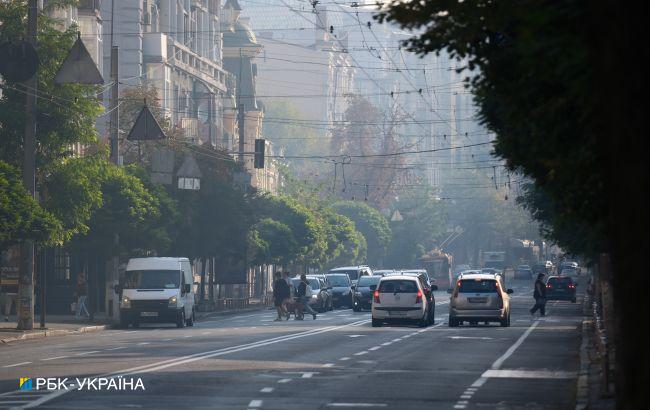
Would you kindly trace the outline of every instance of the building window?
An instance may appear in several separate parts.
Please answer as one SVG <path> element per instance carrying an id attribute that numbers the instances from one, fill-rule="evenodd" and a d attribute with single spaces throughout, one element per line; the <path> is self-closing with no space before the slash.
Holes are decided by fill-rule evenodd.
<path id="1" fill-rule="evenodd" d="M 59 248 L 54 249 L 54 275 L 55 281 L 60 282 L 69 281 L 71 277 L 70 268 L 70 255 L 66 252 Z"/>

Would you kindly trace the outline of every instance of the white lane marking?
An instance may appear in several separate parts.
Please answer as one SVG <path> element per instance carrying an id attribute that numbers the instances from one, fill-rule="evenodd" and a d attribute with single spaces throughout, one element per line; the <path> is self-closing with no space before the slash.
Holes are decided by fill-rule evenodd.
<path id="1" fill-rule="evenodd" d="M 162 341 L 171 341 L 174 339 L 168 338 L 164 339 L 160 340 Z"/>
<path id="2" fill-rule="evenodd" d="M 282 379 L 278 380 L 278 383 L 287 383 L 291 382 L 292 379 L 290 378 L 284 378 L 286 379 Z"/>
<path id="3" fill-rule="evenodd" d="M 363 337 L 366 335 L 352 334 L 354 335 L 348 335 L 348 337 L 352 338 Z"/>
<path id="4" fill-rule="evenodd" d="M 457 340 L 462 339 L 484 340 L 493 340 L 493 338 L 489 337 L 481 337 L 463 336 L 448 336 L 448 338 Z"/>
<path id="5" fill-rule="evenodd" d="M 43 361 L 48 361 L 61 359 L 70 357 L 68 356 L 55 356 L 57 357 L 53 357 L 41 359 Z"/>
<path id="6" fill-rule="evenodd" d="M 208 335 L 212 333 L 210 332 L 204 332 L 200 334 L 204 335 Z"/>
<path id="7" fill-rule="evenodd" d="M 487 378 L 479 377 L 476 381 L 472 383 L 471 387 L 475 387 L 477 388 L 483 386 L 483 385 L 487 380 Z"/>
<path id="8" fill-rule="evenodd" d="M 364 355 L 368 353 L 367 351 L 362 351 L 360 352 L 354 353 L 355 356 L 359 356 Z"/>
<path id="9" fill-rule="evenodd" d="M 468 395 L 464 394 L 465 395 L 461 395 L 460 398 L 463 399 L 471 399 L 472 395 Z"/>
<path id="10" fill-rule="evenodd" d="M 368 349 L 370 351 L 374 351 L 379 349 L 383 346 L 375 346 Z"/>
<path id="11" fill-rule="evenodd" d="M 572 379 L 577 377 L 577 373 L 568 371 L 535 370 L 502 370 L 490 369 L 483 373 L 482 377 L 487 378 L 518 378 L 541 379 Z"/>
<path id="12" fill-rule="evenodd" d="M 335 365 L 332 363 L 326 363 L 328 364 L 323 364 L 323 366 L 321 367 L 327 368 L 332 367 Z"/>
<path id="13" fill-rule="evenodd" d="M 138 374 L 152 372 L 200 360 L 257 348 L 290 340 L 316 335 L 341 329 L 351 326 L 368 324 L 371 320 L 365 319 L 353 323 L 344 325 L 323 327 L 293 334 L 280 336 L 251 343 L 224 348 L 211 351 L 201 352 L 177 358 L 168 359 L 163 361 L 140 366 L 115 372 L 103 374 L 95 377 L 102 377 L 113 378 L 133 374 Z M 67 390 L 58 390 L 50 393 L 35 401 L 29 403 L 21 408 L 30 408 L 37 407 L 66 393 L 76 390 L 76 388 Z"/>
<path id="14" fill-rule="evenodd" d="M 3 366 L 3 368 L 8 368 L 15 367 L 23 365 L 29 364 L 33 363 L 30 361 L 26 361 L 28 362 L 24 362 L 8 365 Z"/>
<path id="15" fill-rule="evenodd" d="M 358 407 L 362 408 L 379 407 L 387 407 L 387 403 L 329 403 L 325 406 L 332 407 Z"/>
<path id="16" fill-rule="evenodd" d="M 148 345 L 151 343 L 149 342 L 139 342 L 141 343 L 137 343 L 137 345 Z"/>
<path id="17" fill-rule="evenodd" d="M 492 364 L 491 369 L 495 370 L 500 368 L 504 361 L 508 359 L 524 341 L 530 334 L 539 324 L 539 321 L 535 321 L 505 353 L 500 357 Z"/>
<path id="18" fill-rule="evenodd" d="M 88 352 L 83 352 L 75 354 L 75 356 L 83 356 L 96 353 L 101 352 L 99 351 L 86 351 Z"/>
<path id="19" fill-rule="evenodd" d="M 105 349 L 105 351 L 111 351 L 124 349 L 128 348 L 125 346 L 121 346 L 117 347 Z"/>
<path id="20" fill-rule="evenodd" d="M 350 357 L 343 357 L 338 360 L 342 361 L 350 360 Z"/>
<path id="21" fill-rule="evenodd" d="M 477 388 L 473 387 L 469 387 L 465 390 L 467 391 L 471 391 L 474 392 L 478 390 Z"/>
<path id="22" fill-rule="evenodd" d="M 190 338 L 194 336 L 192 335 L 187 335 L 182 338 Z"/>
<path id="23" fill-rule="evenodd" d="M 394 342 L 386 342 L 381 344 L 383 346 L 388 346 L 392 344 Z"/>
<path id="24" fill-rule="evenodd" d="M 465 405 L 461 405 L 457 404 L 453 406 L 456 409 L 465 409 L 466 407 Z"/>
<path id="25" fill-rule="evenodd" d="M 262 406 L 263 402 L 262 400 L 251 400 L 249 404 L 248 405 L 249 408 L 258 408 Z"/>
<path id="26" fill-rule="evenodd" d="M 260 393 L 270 393 L 274 391 L 274 388 L 270 387 L 265 387 L 260 390 Z"/>
<path id="27" fill-rule="evenodd" d="M 393 339 L 392 342 L 398 342 L 402 340 L 402 338 L 396 338 L 398 339 Z"/>

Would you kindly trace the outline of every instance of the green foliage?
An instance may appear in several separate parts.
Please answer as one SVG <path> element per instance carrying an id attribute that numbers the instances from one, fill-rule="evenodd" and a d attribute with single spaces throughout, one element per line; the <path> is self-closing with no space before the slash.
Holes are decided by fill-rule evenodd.
<path id="1" fill-rule="evenodd" d="M 430 187 L 423 185 L 419 190 L 410 190 L 402 196 L 396 204 L 396 208 L 402 216 L 404 220 L 391 222 L 392 240 L 387 253 L 386 266 L 395 268 L 399 267 L 406 268 L 416 266 L 417 258 L 421 256 L 426 252 L 434 248 L 444 234 L 445 223 L 443 216 L 443 207 L 437 199 L 435 194 Z"/>
<path id="2" fill-rule="evenodd" d="M 600 59 L 590 54 L 592 41 L 588 25 L 590 10 L 581 2 L 571 1 L 559 3 L 542 0 L 488 2 L 482 1 L 451 1 L 393 2 L 380 13 L 379 20 L 397 22 L 404 28 L 423 31 L 406 42 L 411 50 L 421 54 L 445 51 L 465 63 L 473 78 L 469 82 L 478 105 L 482 122 L 497 135 L 495 151 L 506 160 L 511 169 L 520 171 L 535 180 L 536 190 L 550 201 L 552 208 L 562 213 L 534 212 L 537 217 L 562 218 L 560 222 L 544 221 L 546 227 L 553 227 L 553 238 L 566 238 L 576 226 L 593 228 L 580 232 L 591 238 L 570 243 L 572 253 L 591 254 L 601 251 L 606 242 L 602 225 L 608 215 L 604 185 L 604 152 L 600 151 L 592 113 L 596 102 L 592 62 Z M 535 200 L 533 195 L 523 199 Z"/>
<path id="3" fill-rule="evenodd" d="M 275 264 L 284 266 L 289 262 L 295 260 L 298 256 L 298 247 L 290 227 L 283 223 L 269 218 L 263 218 L 252 227 L 262 242 L 258 242 L 258 252 L 259 257 L 257 261 L 260 263 Z"/>
<path id="4" fill-rule="evenodd" d="M 333 209 L 338 213 L 347 217 L 353 221 L 357 230 L 363 235 L 367 244 L 367 252 L 368 262 L 372 264 L 377 264 L 384 259 L 388 247 L 391 241 L 392 233 L 387 219 L 378 211 L 362 202 L 348 201 L 341 201 L 333 204 Z"/>
<path id="5" fill-rule="evenodd" d="M 5 249 L 9 246 L 19 243 L 25 240 L 31 240 L 43 243 L 58 242 L 61 227 L 55 217 L 41 208 L 23 186 L 21 179 L 17 170 L 7 163 L 0 161 L 0 249 Z"/>

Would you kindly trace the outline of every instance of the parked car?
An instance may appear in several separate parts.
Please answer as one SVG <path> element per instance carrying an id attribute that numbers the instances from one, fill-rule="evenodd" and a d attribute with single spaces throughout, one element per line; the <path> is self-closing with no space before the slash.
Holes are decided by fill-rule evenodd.
<path id="1" fill-rule="evenodd" d="M 365 276 L 372 275 L 373 273 L 369 266 L 365 265 L 359 265 L 360 266 L 337 267 L 339 268 L 330 269 L 328 273 L 332 274 L 337 273 L 344 273 L 348 275 L 352 283 L 355 284 L 360 277 Z"/>
<path id="2" fill-rule="evenodd" d="M 480 322 L 498 322 L 504 327 L 510 326 L 510 300 L 509 295 L 513 293 L 512 289 L 505 289 L 497 276 L 485 274 L 467 274 L 461 276 L 451 294 L 449 309 L 449 327 L 455 327 L 466 322 L 474 325 Z"/>
<path id="3" fill-rule="evenodd" d="M 514 278 L 517 279 L 531 279 L 533 276 L 533 272 L 530 266 L 528 265 L 521 265 L 517 266 L 514 272 Z"/>
<path id="4" fill-rule="evenodd" d="M 434 319 L 434 307 L 429 301 L 425 295 L 425 289 L 421 281 L 418 277 L 410 275 L 388 275 L 381 278 L 378 285 L 370 286 L 373 291 L 373 299 L 371 311 L 372 323 L 373 327 L 381 326 L 384 322 L 398 320 L 406 320 L 416 322 L 419 326 L 424 327 L 432 323 Z"/>
<path id="5" fill-rule="evenodd" d="M 311 298 L 309 303 L 312 308 L 320 312 L 324 312 L 329 310 L 333 310 L 332 297 L 330 291 L 332 287 L 328 287 L 323 279 L 312 275 L 307 275 L 307 280 L 309 283 L 311 290 Z M 298 289 L 300 282 L 300 278 L 292 278 L 292 284 L 294 289 Z"/>
<path id="6" fill-rule="evenodd" d="M 372 285 L 377 286 L 382 276 L 374 275 L 372 276 L 364 276 L 359 279 L 356 285 L 353 285 L 354 298 L 353 301 L 353 310 L 358 312 L 364 309 L 370 310 L 372 305 L 373 292 L 370 288 Z"/>
<path id="7" fill-rule="evenodd" d="M 546 300 L 569 300 L 573 303 L 576 303 L 576 291 L 577 283 L 575 283 L 571 277 L 565 276 L 550 276 L 546 282 Z"/>
<path id="8" fill-rule="evenodd" d="M 114 289 L 116 293 L 120 295 L 120 326 L 125 327 L 131 326 L 136 327 L 141 323 L 159 323 L 170 322 L 175 323 L 177 327 L 194 326 L 194 304 L 195 298 L 191 266 L 188 258 L 170 257 L 147 257 L 145 258 L 133 258 L 128 261 L 123 279 Z"/>
<path id="9" fill-rule="evenodd" d="M 352 282 L 347 274 L 327 274 L 326 277 L 329 283 L 332 288 L 331 291 L 333 307 L 338 308 L 344 306 L 352 309 L 353 305 Z"/>

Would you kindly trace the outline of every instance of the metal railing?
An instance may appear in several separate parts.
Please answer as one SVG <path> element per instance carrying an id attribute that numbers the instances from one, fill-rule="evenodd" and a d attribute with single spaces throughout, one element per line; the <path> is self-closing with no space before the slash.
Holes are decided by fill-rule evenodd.
<path id="1" fill-rule="evenodd" d="M 602 393 L 607 396 L 610 392 L 609 390 L 610 382 L 610 345 L 605 325 L 600 312 L 600 306 L 596 300 L 592 304 L 593 309 L 594 327 L 594 339 L 596 344 L 596 348 L 601 361 L 602 387 Z"/>

